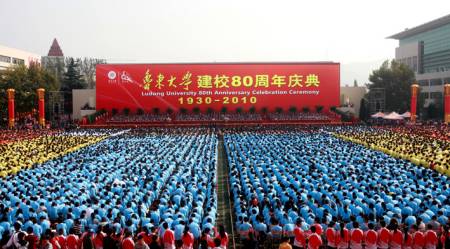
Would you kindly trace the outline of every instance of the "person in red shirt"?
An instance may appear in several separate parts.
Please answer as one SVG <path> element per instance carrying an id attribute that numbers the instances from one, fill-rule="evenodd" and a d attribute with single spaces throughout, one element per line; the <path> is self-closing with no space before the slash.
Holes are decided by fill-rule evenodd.
<path id="1" fill-rule="evenodd" d="M 418 225 L 414 224 L 413 227 L 413 232 L 414 230 L 412 237 L 413 235 L 413 241 L 412 245 L 413 249 L 423 249 L 425 244 L 425 241 L 424 234 L 419 230 Z"/>
<path id="2" fill-rule="evenodd" d="M 182 249 L 193 249 L 194 239 L 193 233 L 189 232 L 189 227 L 187 226 L 186 225 L 182 236 Z"/>
<path id="3" fill-rule="evenodd" d="M 79 244 L 79 240 L 78 236 L 74 234 L 75 232 L 75 231 L 72 227 L 69 231 L 69 234 L 66 239 L 67 247 L 69 249 L 77 249 Z"/>
<path id="4" fill-rule="evenodd" d="M 320 223 L 320 219 L 321 218 L 317 217 L 316 216 L 314 224 L 311 226 L 315 226 L 316 227 L 316 231 L 319 236 L 321 236 L 323 232 L 323 229 Z"/>
<path id="5" fill-rule="evenodd" d="M 322 240 L 320 236 L 316 231 L 316 226 L 312 225 L 310 229 L 311 231 L 311 235 L 309 236 L 308 245 L 308 249 L 319 249 L 322 245 Z"/>
<path id="6" fill-rule="evenodd" d="M 33 232 L 33 226 L 32 228 L 31 226 L 27 228 L 27 234 L 25 238 L 25 239 L 28 243 L 28 249 L 37 249 L 37 247 L 39 242 L 39 238 Z"/>
<path id="7" fill-rule="evenodd" d="M 174 233 L 169 227 L 167 222 L 165 222 L 163 223 L 164 233 L 162 239 L 163 241 L 164 249 L 175 249 L 175 240 Z"/>
<path id="8" fill-rule="evenodd" d="M 436 248 L 438 244 L 438 237 L 436 233 L 433 229 L 432 223 L 427 225 L 427 230 L 424 235 L 425 241 L 425 248 L 428 249 L 436 249 Z"/>
<path id="9" fill-rule="evenodd" d="M 340 229 L 336 237 L 337 248 L 340 249 L 347 249 L 349 245 L 350 238 L 349 231 L 345 228 L 346 224 L 343 222 L 341 222 L 340 225 Z"/>
<path id="10" fill-rule="evenodd" d="M 353 249 L 362 249 L 362 243 L 364 235 L 363 231 L 359 228 L 359 223 L 355 221 L 354 223 L 353 221 L 353 229 L 352 229 L 350 237 L 351 237 L 350 242 L 350 248 Z"/>
<path id="11" fill-rule="evenodd" d="M 374 225 L 373 223 L 369 223 L 368 226 L 368 230 L 365 232 L 364 237 L 365 249 L 377 249 L 378 234 L 377 233 L 374 229 Z"/>
<path id="12" fill-rule="evenodd" d="M 403 241 L 403 249 L 412 249 L 413 239 L 412 235 L 408 230 L 408 226 L 405 225 L 403 231 L 404 236 Z"/>
<path id="13" fill-rule="evenodd" d="M 446 225 L 443 228 L 441 238 L 440 236 L 440 240 L 441 248 L 450 248 L 450 226 Z"/>
<path id="14" fill-rule="evenodd" d="M 55 232 L 53 232 L 55 231 L 51 232 L 50 244 L 51 243 L 53 248 L 60 249 L 62 248 L 59 243 Z"/>
<path id="15" fill-rule="evenodd" d="M 56 238 L 59 244 L 61 249 L 67 249 L 67 244 L 66 237 L 64 235 L 64 231 L 63 229 L 59 229 L 58 234 L 58 236 Z"/>
<path id="16" fill-rule="evenodd" d="M 398 230 L 398 224 L 396 223 L 392 225 L 394 226 L 393 227 L 391 235 L 390 246 L 391 249 L 401 249 L 403 244 L 404 237 L 402 232 Z"/>
<path id="17" fill-rule="evenodd" d="M 391 235 L 389 231 L 386 227 L 386 224 L 384 220 L 381 220 L 380 223 L 381 228 L 378 231 L 378 249 L 388 249 L 390 241 Z"/>
<path id="18" fill-rule="evenodd" d="M 105 236 L 105 233 L 103 231 L 103 226 L 99 226 L 98 229 L 97 233 L 94 238 L 93 241 L 96 249 L 103 249 L 103 240 Z"/>
<path id="19" fill-rule="evenodd" d="M 127 230 L 126 230 L 124 234 L 124 238 L 122 242 L 122 249 L 133 249 L 135 248 L 135 244 L 132 238 L 132 234 L 131 231 Z"/>
<path id="20" fill-rule="evenodd" d="M 148 245 L 152 242 L 151 235 L 149 233 L 148 227 L 144 226 L 142 230 L 144 230 L 138 234 L 139 237 L 139 235 L 143 237 L 144 242 Z"/>
<path id="21" fill-rule="evenodd" d="M 306 240 L 304 232 L 301 228 L 302 224 L 302 219 L 300 218 L 298 218 L 296 222 L 296 225 L 293 232 L 294 232 L 294 236 L 295 236 L 293 245 L 293 249 L 298 249 L 307 247 L 306 246 Z"/>
<path id="22" fill-rule="evenodd" d="M 225 231 L 225 229 L 223 225 L 220 225 L 219 228 L 219 232 L 216 231 L 216 238 L 219 238 L 221 242 L 221 244 L 220 245 L 222 249 L 226 249 L 228 245 L 228 239 L 229 241 L 228 235 Z"/>
<path id="23" fill-rule="evenodd" d="M 327 242 L 327 248 L 330 249 L 335 249 L 337 248 L 336 237 L 336 231 L 334 227 L 335 226 L 335 222 L 333 221 L 331 221 L 328 226 L 328 227 L 325 232 L 325 234 Z"/>

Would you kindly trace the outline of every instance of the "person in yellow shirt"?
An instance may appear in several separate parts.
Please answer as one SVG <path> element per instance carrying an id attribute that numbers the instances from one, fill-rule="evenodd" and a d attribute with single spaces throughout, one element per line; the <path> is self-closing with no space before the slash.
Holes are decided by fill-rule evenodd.
<path id="1" fill-rule="evenodd" d="M 287 237 L 283 237 L 281 240 L 281 244 L 279 245 L 279 249 L 292 249 L 292 247 L 289 242 L 289 238 Z"/>

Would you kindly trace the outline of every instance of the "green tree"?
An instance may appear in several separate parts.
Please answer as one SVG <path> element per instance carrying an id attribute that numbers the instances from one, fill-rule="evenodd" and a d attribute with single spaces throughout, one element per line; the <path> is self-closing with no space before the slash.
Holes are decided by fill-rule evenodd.
<path id="1" fill-rule="evenodd" d="M 390 62 L 386 60 L 379 69 L 373 70 L 372 74 L 368 77 L 371 83 L 368 84 L 369 91 L 375 88 L 384 88 L 386 95 L 386 109 L 390 111 L 396 111 L 400 113 L 409 110 L 410 106 L 410 88 L 411 84 L 415 81 L 415 76 L 413 71 L 406 65 L 393 60 Z"/>
<path id="2" fill-rule="evenodd" d="M 7 107 L 6 91 L 9 87 L 15 89 L 15 112 L 30 112 L 33 108 L 37 109 L 37 100 L 36 89 L 43 88 L 47 91 L 56 91 L 60 88 L 58 82 L 52 74 L 38 64 L 31 63 L 29 67 L 22 65 L 17 65 L 4 70 L 0 71 L 0 122 L 7 120 Z"/>
<path id="3" fill-rule="evenodd" d="M 72 57 L 68 62 L 67 66 L 67 70 L 64 74 L 61 89 L 64 93 L 64 97 L 65 107 L 64 109 L 67 114 L 71 114 L 72 112 L 72 104 L 73 100 L 72 91 L 74 89 L 82 89 L 86 88 L 86 84 L 79 70 L 78 65 Z"/>
<path id="4" fill-rule="evenodd" d="M 354 85 L 354 87 L 358 87 L 358 84 L 356 79 L 354 79 L 353 87 Z"/>
<path id="5" fill-rule="evenodd" d="M 64 74 L 61 91 L 70 91 L 74 89 L 82 89 L 86 88 L 86 84 L 84 80 L 82 75 L 80 74 L 79 65 L 75 62 L 76 61 L 72 58 L 67 66 L 67 70 Z"/>
<path id="6" fill-rule="evenodd" d="M 368 109 L 367 102 L 363 97 L 360 102 L 359 119 L 365 121 L 368 119 Z"/>

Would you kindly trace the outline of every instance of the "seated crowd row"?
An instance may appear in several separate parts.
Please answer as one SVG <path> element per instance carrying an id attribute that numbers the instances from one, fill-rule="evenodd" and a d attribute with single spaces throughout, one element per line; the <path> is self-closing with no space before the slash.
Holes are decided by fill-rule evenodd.
<path id="1" fill-rule="evenodd" d="M 207 228 L 212 231 L 216 221 L 217 196 L 216 191 L 216 161 L 217 137 L 210 129 L 176 129 L 135 130 L 124 132 L 108 132 L 107 138 L 99 142 L 93 131 L 88 137 L 83 133 L 74 133 L 71 137 L 81 136 L 96 143 L 28 169 L 23 169 L 14 174 L 7 175 L 0 183 L 0 238 L 3 244 L 17 242 L 20 231 L 32 231 L 37 238 L 42 240 L 51 239 L 52 232 L 48 232 L 51 228 L 65 236 L 74 228 L 78 236 L 86 233 L 99 234 L 103 231 L 119 236 L 137 238 L 139 232 L 154 231 L 163 239 L 166 230 L 170 229 L 175 231 L 174 235 L 177 239 L 186 226 L 193 238 L 199 240 L 203 231 Z M 59 142 L 73 144 L 65 137 Z M 39 145 L 34 151 L 42 149 Z"/>

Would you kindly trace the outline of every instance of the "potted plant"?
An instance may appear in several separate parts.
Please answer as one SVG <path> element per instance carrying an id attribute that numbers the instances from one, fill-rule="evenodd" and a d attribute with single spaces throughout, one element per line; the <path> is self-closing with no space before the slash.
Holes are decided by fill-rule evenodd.
<path id="1" fill-rule="evenodd" d="M 316 111 L 317 113 L 321 113 L 323 109 L 323 106 L 319 105 L 317 106 L 316 107 Z"/>
<path id="2" fill-rule="evenodd" d="M 126 107 L 126 108 L 123 109 L 123 113 L 126 117 L 127 116 L 130 114 L 130 109 Z"/>
<path id="3" fill-rule="evenodd" d="M 200 112 L 200 108 L 198 107 L 194 107 L 192 111 L 194 112 L 192 113 L 199 114 Z"/>

